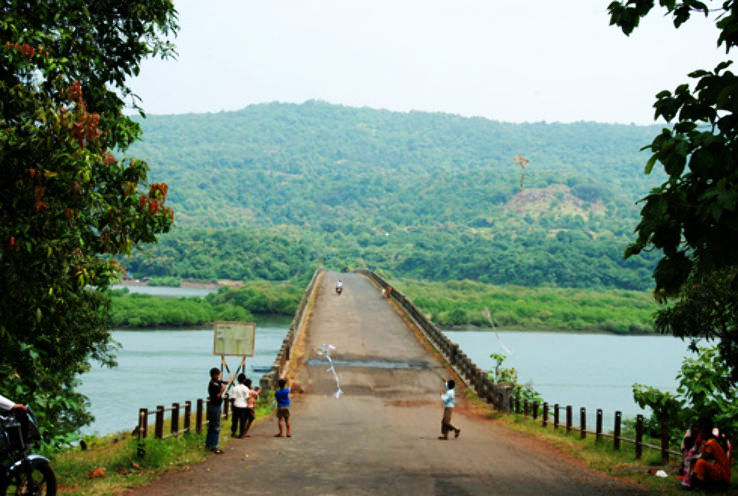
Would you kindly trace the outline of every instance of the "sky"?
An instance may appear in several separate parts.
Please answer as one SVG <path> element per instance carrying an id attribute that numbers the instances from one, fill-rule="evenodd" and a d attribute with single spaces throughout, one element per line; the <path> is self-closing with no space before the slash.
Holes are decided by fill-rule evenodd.
<path id="1" fill-rule="evenodd" d="M 656 9 L 629 38 L 609 23 L 608 0 L 262 0 L 175 1 L 181 30 L 175 41 L 179 55 L 177 60 L 146 60 L 142 65 L 141 74 L 129 83 L 148 114 L 198 113 L 237 110 L 253 104 L 277 101 L 301 103 L 312 98 L 343 105 L 405 111 L 416 110 L 478 116 L 506 122 L 563 122 L 586 121 L 652 124 L 654 95 L 688 81 L 687 74 L 697 68 L 711 69 L 728 56 L 716 46 L 717 34 L 713 19 L 697 16 L 678 30 Z"/>

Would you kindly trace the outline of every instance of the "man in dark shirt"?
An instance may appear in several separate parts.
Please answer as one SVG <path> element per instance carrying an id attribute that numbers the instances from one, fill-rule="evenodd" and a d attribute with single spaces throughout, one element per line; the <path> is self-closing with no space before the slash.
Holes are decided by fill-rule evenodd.
<path id="1" fill-rule="evenodd" d="M 221 416 L 222 398 L 226 387 L 226 383 L 220 380 L 220 370 L 217 368 L 211 368 L 210 373 L 211 380 L 208 385 L 208 390 L 209 402 L 207 408 L 208 429 L 206 439 L 206 447 L 218 455 L 224 452 L 217 448 L 219 437 Z"/>

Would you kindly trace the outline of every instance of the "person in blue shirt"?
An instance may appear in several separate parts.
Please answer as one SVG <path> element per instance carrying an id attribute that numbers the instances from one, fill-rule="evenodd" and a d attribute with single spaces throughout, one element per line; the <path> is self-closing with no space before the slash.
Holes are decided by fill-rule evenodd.
<path id="1" fill-rule="evenodd" d="M 280 379 L 278 383 L 280 389 L 274 392 L 277 403 L 277 416 L 279 428 L 279 433 L 274 436 L 277 437 L 283 437 L 284 433 L 283 426 L 283 419 L 286 426 L 286 436 L 291 438 L 290 421 L 290 413 L 289 409 L 290 403 L 289 394 L 289 390 L 286 386 L 286 379 Z"/>
<path id="2" fill-rule="evenodd" d="M 448 433 L 453 430 L 455 434 L 455 438 L 459 438 L 460 430 L 451 424 L 451 419 L 455 402 L 455 395 L 454 390 L 455 386 L 455 382 L 452 378 L 447 381 L 445 377 L 442 377 L 444 384 L 443 394 L 441 396 L 441 401 L 443 402 L 444 410 L 441 426 L 441 431 L 442 435 L 438 439 L 444 440 L 448 440 Z"/>

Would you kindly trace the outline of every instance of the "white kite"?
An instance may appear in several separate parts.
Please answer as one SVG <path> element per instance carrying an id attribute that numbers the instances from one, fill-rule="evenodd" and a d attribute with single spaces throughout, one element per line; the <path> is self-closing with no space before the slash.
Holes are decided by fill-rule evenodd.
<path id="1" fill-rule="evenodd" d="M 343 392 L 340 385 L 340 381 L 334 366 L 332 359 L 330 355 L 331 351 L 336 350 L 335 346 L 328 344 L 321 344 L 317 351 L 318 355 L 324 356 L 328 361 L 330 365 L 328 371 L 332 373 L 335 379 L 337 387 L 337 390 L 334 396 L 339 399 Z"/>

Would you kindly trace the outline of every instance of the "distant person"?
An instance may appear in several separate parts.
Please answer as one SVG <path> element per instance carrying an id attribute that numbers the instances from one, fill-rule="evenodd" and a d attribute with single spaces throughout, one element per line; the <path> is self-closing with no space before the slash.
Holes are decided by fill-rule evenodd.
<path id="1" fill-rule="evenodd" d="M 447 380 L 445 377 L 441 377 L 444 383 L 443 392 L 441 399 L 444 409 L 441 427 L 441 431 L 442 435 L 438 439 L 444 440 L 448 440 L 448 433 L 453 430 L 455 434 L 455 438 L 458 438 L 460 433 L 460 429 L 455 427 L 451 424 L 452 413 L 455 406 L 455 394 L 454 390 L 455 386 L 455 381 L 451 379 Z"/>
<path id="2" fill-rule="evenodd" d="M 283 427 L 283 420 L 286 425 L 286 436 L 291 438 L 290 423 L 290 413 L 289 409 L 290 403 L 289 394 L 289 390 L 286 386 L 286 380 L 281 378 L 278 382 L 279 388 L 274 394 L 277 402 L 277 416 L 279 428 L 279 433 L 274 436 L 277 437 L 283 437 L 284 432 Z"/>
<path id="3" fill-rule="evenodd" d="M 238 437 L 243 438 L 246 430 L 247 408 L 247 400 L 250 394 L 249 387 L 251 383 L 246 377 L 245 373 L 240 373 L 237 378 L 238 383 L 233 389 L 231 395 L 233 399 L 233 411 L 231 429 L 231 435 L 235 437 L 238 428 Z"/>
<path id="4" fill-rule="evenodd" d="M 1 395 L 0 396 L 0 410 L 9 411 L 17 410 L 26 411 L 26 406 L 22 404 L 15 403 Z"/>
<path id="5" fill-rule="evenodd" d="M 222 397 L 225 391 L 226 383 L 220 380 L 220 370 L 217 368 L 211 368 L 210 373 L 210 380 L 208 386 L 208 391 L 209 401 L 207 409 L 208 428 L 206 438 L 206 448 L 212 451 L 216 454 L 220 454 L 224 453 L 218 447 L 221 417 Z"/>
<path id="6" fill-rule="evenodd" d="M 242 437 L 249 437 L 248 432 L 251 426 L 255 420 L 255 409 L 258 398 L 261 388 L 259 387 L 251 388 L 252 382 L 249 378 L 246 381 L 246 386 L 250 389 L 249 395 L 246 401 L 247 402 L 246 415 L 246 422 L 245 433 Z"/>

